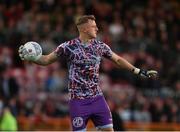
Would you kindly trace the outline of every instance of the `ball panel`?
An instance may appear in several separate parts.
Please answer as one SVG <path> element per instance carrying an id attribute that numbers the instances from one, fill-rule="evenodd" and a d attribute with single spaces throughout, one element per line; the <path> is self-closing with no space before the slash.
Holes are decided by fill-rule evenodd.
<path id="1" fill-rule="evenodd" d="M 29 55 L 25 56 L 25 59 L 32 60 L 38 60 L 42 55 L 42 49 L 40 45 L 36 42 L 31 41 L 26 43 L 25 42 L 24 47 L 28 53 L 27 54 Z"/>

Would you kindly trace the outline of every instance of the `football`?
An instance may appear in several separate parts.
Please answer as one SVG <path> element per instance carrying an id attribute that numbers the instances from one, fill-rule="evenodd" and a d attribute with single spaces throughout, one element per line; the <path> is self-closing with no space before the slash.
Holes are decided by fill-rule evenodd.
<path id="1" fill-rule="evenodd" d="M 26 49 L 26 52 L 28 52 L 26 57 L 25 55 L 25 59 L 30 60 L 38 60 L 42 55 L 42 49 L 40 45 L 36 42 L 31 41 L 29 42 L 28 42 L 24 44 L 24 48 Z"/>

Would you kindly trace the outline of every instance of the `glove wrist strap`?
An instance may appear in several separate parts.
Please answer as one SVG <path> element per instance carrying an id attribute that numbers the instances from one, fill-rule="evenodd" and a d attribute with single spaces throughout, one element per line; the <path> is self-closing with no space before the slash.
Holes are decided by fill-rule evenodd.
<path id="1" fill-rule="evenodd" d="M 133 71 L 134 74 L 139 74 L 140 70 L 139 68 L 134 68 Z"/>

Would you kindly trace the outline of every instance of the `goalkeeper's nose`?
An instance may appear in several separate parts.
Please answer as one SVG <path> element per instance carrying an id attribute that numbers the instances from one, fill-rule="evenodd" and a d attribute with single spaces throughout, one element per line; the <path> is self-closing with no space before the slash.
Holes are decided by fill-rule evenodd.
<path id="1" fill-rule="evenodd" d="M 96 27 L 96 31 L 97 33 L 99 29 L 97 28 L 99 27 Z"/>

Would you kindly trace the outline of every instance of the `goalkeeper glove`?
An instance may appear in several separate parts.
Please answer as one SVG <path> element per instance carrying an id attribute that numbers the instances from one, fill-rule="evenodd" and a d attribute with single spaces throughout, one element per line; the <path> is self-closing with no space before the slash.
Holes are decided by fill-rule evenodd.
<path id="1" fill-rule="evenodd" d="M 19 51 L 19 56 L 21 59 L 22 60 L 33 61 L 35 60 L 31 57 L 30 56 L 28 52 L 24 47 L 24 45 L 21 45 L 19 48 L 18 53 Z"/>
<path id="2" fill-rule="evenodd" d="M 157 77 L 158 72 L 154 70 L 145 70 L 137 68 L 133 69 L 133 72 L 136 74 L 140 75 L 142 77 L 146 78 Z"/>

